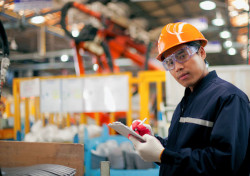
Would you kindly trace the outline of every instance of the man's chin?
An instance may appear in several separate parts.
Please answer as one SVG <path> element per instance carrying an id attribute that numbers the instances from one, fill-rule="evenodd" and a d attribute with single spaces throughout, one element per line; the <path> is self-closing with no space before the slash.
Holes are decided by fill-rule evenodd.
<path id="1" fill-rule="evenodd" d="M 180 83 L 179 81 L 179 85 L 180 84 L 184 87 L 186 88 L 191 87 L 192 87 L 192 84 L 184 83 Z"/>
<path id="2" fill-rule="evenodd" d="M 182 85 L 182 86 L 186 88 L 189 87 L 189 84 L 185 82 L 178 81 L 178 83 Z"/>

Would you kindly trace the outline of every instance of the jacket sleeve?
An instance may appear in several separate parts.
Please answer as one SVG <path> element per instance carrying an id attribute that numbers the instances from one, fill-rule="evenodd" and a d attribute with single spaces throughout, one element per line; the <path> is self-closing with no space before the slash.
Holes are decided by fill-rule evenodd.
<path id="1" fill-rule="evenodd" d="M 165 149 L 167 142 L 167 138 L 164 139 L 159 136 L 155 136 L 161 143 Z"/>
<path id="2" fill-rule="evenodd" d="M 164 150 L 161 157 L 161 167 L 168 167 L 174 173 L 179 173 L 176 175 L 196 175 L 200 174 L 209 175 L 217 175 L 218 172 L 226 174 L 227 172 L 236 174 L 241 166 L 246 156 L 249 145 L 250 125 L 250 112 L 249 103 L 244 100 L 236 95 L 230 95 L 222 100 L 222 103 L 211 133 L 210 142 L 210 146 L 202 149 L 183 148 L 177 152 L 172 151 L 166 148 Z"/>

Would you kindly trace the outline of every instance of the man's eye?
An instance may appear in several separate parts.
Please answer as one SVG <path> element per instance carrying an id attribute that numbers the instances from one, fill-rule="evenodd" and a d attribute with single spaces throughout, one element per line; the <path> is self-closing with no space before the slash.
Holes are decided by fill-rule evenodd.
<path id="1" fill-rule="evenodd" d="M 166 64 L 170 66 L 174 64 L 174 62 L 171 58 L 171 60 L 166 61 Z"/>
<path id="2" fill-rule="evenodd" d="M 185 60 L 185 59 L 187 55 L 186 55 L 183 53 L 176 56 L 176 58 L 177 60 L 182 61 L 180 60 Z"/>

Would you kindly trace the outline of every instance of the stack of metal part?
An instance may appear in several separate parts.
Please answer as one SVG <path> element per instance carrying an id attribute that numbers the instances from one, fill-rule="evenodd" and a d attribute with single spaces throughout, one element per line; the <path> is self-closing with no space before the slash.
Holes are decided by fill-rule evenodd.
<path id="1" fill-rule="evenodd" d="M 38 164 L 40 165 L 35 165 L 26 167 L 22 167 L 6 168 L 1 168 L 1 172 L 0 175 L 5 176 L 45 176 L 74 176 L 76 173 L 76 169 L 60 165 L 52 164 Z"/>

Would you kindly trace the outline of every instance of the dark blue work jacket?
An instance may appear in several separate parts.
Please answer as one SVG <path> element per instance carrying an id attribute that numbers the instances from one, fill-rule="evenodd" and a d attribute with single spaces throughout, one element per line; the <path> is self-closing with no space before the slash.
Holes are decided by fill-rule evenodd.
<path id="1" fill-rule="evenodd" d="M 227 176 L 231 175 L 244 176 L 249 176 L 250 168 L 250 110 L 248 97 L 240 90 L 233 85 L 219 78 L 215 71 L 211 71 L 206 77 L 202 79 L 192 92 L 187 88 L 184 96 L 174 112 L 169 130 L 169 136 L 165 139 L 157 137 L 165 148 L 161 156 L 160 171 L 160 176 L 207 176 Z"/>

